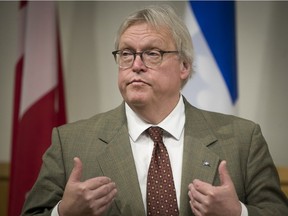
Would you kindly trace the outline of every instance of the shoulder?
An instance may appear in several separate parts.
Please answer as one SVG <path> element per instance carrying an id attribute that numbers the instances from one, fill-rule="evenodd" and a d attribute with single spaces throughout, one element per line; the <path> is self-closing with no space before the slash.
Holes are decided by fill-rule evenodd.
<path id="1" fill-rule="evenodd" d="M 200 110 L 204 118 L 207 122 L 207 123 L 213 127 L 217 127 L 232 126 L 240 128 L 254 128 L 257 124 L 254 122 L 250 120 L 240 117 L 234 115 L 230 115 L 221 113 L 213 112 L 204 110 Z"/>
<path id="2" fill-rule="evenodd" d="M 186 118 L 187 124 L 194 128 L 195 128 L 195 124 L 201 125 L 201 129 L 208 129 L 213 132 L 216 137 L 226 137 L 233 136 L 234 138 L 245 139 L 251 139 L 256 130 L 261 133 L 260 128 L 258 124 L 250 120 L 232 115 L 230 115 L 199 109 L 186 102 L 185 106 L 186 110 Z"/>
<path id="3" fill-rule="evenodd" d="M 97 114 L 88 119 L 81 120 L 63 125 L 58 127 L 57 129 L 63 133 L 67 132 L 71 133 L 74 131 L 85 131 L 85 133 L 88 133 L 92 131 L 99 130 L 99 129 L 108 127 L 113 129 L 114 128 L 125 123 L 126 121 L 125 111 L 125 107 L 123 103 L 121 105 L 114 109 L 110 110 L 109 111 Z"/>

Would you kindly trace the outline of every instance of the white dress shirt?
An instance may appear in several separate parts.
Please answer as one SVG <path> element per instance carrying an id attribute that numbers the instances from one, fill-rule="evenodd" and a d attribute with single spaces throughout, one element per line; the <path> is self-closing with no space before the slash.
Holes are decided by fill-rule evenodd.
<path id="1" fill-rule="evenodd" d="M 182 97 L 181 96 L 178 103 L 172 112 L 161 122 L 157 125 L 153 125 L 148 123 L 144 121 L 126 104 L 125 104 L 129 135 L 131 145 L 132 149 L 137 172 L 144 205 L 146 211 L 146 189 L 148 169 L 150 164 L 154 143 L 150 137 L 145 132 L 145 130 L 152 126 L 158 126 L 164 129 L 163 138 L 164 145 L 166 146 L 170 159 L 173 176 L 177 199 L 178 209 L 180 206 L 180 198 L 181 182 L 182 170 L 183 148 L 184 129 L 185 119 L 185 109 Z"/>

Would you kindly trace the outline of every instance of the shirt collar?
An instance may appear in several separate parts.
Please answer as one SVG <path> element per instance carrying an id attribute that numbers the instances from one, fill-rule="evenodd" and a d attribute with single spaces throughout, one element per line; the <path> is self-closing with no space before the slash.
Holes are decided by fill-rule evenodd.
<path id="1" fill-rule="evenodd" d="M 176 139 L 179 140 L 184 127 L 185 121 L 185 108 L 182 95 L 181 95 L 179 100 L 176 106 L 168 116 L 161 122 L 157 125 L 153 125 L 148 123 L 144 121 L 131 109 L 127 103 L 125 103 L 125 110 L 127 119 L 129 135 L 132 139 L 135 142 L 144 131 L 151 126 L 158 126 L 160 127 L 170 134 Z"/>

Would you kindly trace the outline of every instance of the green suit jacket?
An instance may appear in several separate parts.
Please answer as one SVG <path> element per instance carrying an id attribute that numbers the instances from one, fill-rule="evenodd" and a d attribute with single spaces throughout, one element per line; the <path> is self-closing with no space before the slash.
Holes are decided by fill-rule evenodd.
<path id="1" fill-rule="evenodd" d="M 226 160 L 230 175 L 233 181 L 240 201 L 246 205 L 250 216 L 263 215 L 283 216 L 288 215 L 288 208 L 287 199 L 280 189 L 278 175 L 270 155 L 267 145 L 261 133 L 259 126 L 250 121 L 231 116 L 209 112 L 197 109 L 184 100 L 186 116 L 185 128 L 180 206 L 180 216 L 193 215 L 189 205 L 188 184 L 196 178 L 215 185 L 219 185 L 218 167 L 220 160 Z M 83 161 L 83 180 L 99 176 L 109 176 L 116 184 L 118 192 L 115 200 L 106 215 L 145 216 L 144 207 L 129 139 L 124 103 L 117 108 L 108 112 L 97 115 L 89 119 L 66 125 L 53 129 L 52 144 L 43 157 L 43 164 L 38 178 L 24 205 L 23 215 L 49 215 L 56 204 L 61 200 L 65 186 L 73 166 L 73 159 L 76 155 Z M 202 165 L 208 161 L 208 166 Z"/>

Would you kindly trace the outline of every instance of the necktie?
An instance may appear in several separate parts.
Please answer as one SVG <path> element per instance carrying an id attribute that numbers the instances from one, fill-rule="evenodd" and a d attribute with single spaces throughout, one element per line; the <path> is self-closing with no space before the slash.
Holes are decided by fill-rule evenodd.
<path id="1" fill-rule="evenodd" d="M 177 203 L 176 194 L 170 162 L 169 156 L 166 148 L 163 142 L 162 135 L 163 137 L 163 130 L 159 127 L 150 127 L 147 131 L 151 138 L 154 142 L 154 147 L 150 164 L 148 172 L 147 183 L 147 215 L 150 216 L 160 215 L 161 216 L 177 216 L 179 215 Z"/>

